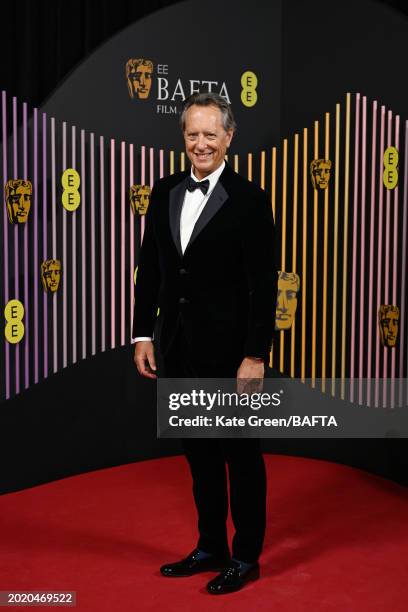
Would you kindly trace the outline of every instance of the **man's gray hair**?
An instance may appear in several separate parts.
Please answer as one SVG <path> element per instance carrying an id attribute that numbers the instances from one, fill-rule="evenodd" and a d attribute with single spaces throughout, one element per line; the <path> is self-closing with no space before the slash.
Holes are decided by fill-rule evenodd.
<path id="1" fill-rule="evenodd" d="M 221 111 L 224 130 L 228 132 L 231 128 L 234 132 L 237 126 L 229 103 L 222 97 L 218 94 L 210 92 L 208 93 L 195 93 L 185 99 L 180 118 L 180 123 L 182 131 L 184 132 L 185 126 L 185 116 L 187 111 L 192 105 L 203 106 L 215 106 Z"/>

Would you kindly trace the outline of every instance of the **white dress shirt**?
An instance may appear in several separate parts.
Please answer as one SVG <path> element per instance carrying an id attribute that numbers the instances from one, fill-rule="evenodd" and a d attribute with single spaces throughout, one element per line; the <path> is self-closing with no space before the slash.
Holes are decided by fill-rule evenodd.
<path id="1" fill-rule="evenodd" d="M 189 241 L 195 225 L 214 189 L 225 166 L 225 161 L 213 172 L 204 178 L 209 181 L 209 189 L 205 195 L 199 188 L 191 192 L 186 189 L 180 220 L 180 236 L 182 252 L 184 253 Z M 152 337 L 137 337 L 134 342 L 143 341 L 151 341 Z M 194 174 L 192 166 L 191 171 L 191 177 L 194 181 L 199 182 Z"/>

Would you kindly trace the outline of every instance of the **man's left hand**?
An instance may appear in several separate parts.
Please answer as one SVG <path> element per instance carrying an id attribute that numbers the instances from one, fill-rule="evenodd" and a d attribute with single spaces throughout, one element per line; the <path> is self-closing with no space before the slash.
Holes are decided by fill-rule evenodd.
<path id="1" fill-rule="evenodd" d="M 261 392 L 263 387 L 263 382 L 265 371 L 264 361 L 249 357 L 245 357 L 240 366 L 237 373 L 237 390 L 239 394 L 244 393 L 250 394 L 256 392 Z"/>

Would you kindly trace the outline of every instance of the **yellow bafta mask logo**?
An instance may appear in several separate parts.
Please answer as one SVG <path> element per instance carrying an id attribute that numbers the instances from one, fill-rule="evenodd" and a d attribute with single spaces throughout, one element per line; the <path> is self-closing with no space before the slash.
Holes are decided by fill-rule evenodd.
<path id="1" fill-rule="evenodd" d="M 316 190 L 323 189 L 321 190 L 327 189 L 329 183 L 330 177 L 331 168 L 332 164 L 330 160 L 322 159 L 317 159 L 311 161 L 310 168 L 310 172 L 313 188 Z"/>
<path id="2" fill-rule="evenodd" d="M 278 284 L 278 289 L 276 309 L 275 326 L 275 330 L 289 330 L 293 323 L 297 306 L 297 295 L 300 288 L 300 279 L 297 273 L 291 272 L 279 271 Z"/>
<path id="3" fill-rule="evenodd" d="M 395 347 L 397 340 L 399 324 L 399 308 L 394 305 L 381 305 L 379 309 L 379 325 L 381 342 L 384 347 Z"/>
<path id="4" fill-rule="evenodd" d="M 153 66 L 152 61 L 145 59 L 129 59 L 126 64 L 126 75 L 129 92 L 131 98 L 146 99 L 149 97 L 152 82 Z"/>
<path id="5" fill-rule="evenodd" d="M 132 185 L 130 188 L 130 203 L 132 210 L 134 214 L 145 215 L 147 211 L 150 201 L 150 196 L 151 190 L 149 186 L 143 185 Z"/>
<path id="6" fill-rule="evenodd" d="M 33 191 L 31 182 L 27 180 L 18 179 L 6 181 L 5 189 L 5 196 L 8 218 L 11 224 L 24 224 L 27 222 L 31 206 L 32 194 Z"/>
<path id="7" fill-rule="evenodd" d="M 53 293 L 58 290 L 61 278 L 61 269 L 62 271 L 61 261 L 56 259 L 50 259 L 42 262 L 41 267 L 41 276 L 43 285 L 45 292 L 49 292 Z"/>

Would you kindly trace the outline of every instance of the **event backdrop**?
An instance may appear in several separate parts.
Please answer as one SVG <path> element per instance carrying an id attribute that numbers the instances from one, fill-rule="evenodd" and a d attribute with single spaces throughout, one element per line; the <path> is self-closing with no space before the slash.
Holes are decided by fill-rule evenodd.
<path id="1" fill-rule="evenodd" d="M 368 378 L 400 380 L 390 402 L 406 403 L 407 352 L 406 293 L 407 214 L 406 117 L 385 106 L 386 93 L 378 82 L 378 97 L 346 91 L 327 108 L 317 107 L 307 123 L 289 134 L 280 134 L 281 77 L 285 79 L 281 55 L 281 4 L 261 2 L 256 12 L 248 5 L 207 3 L 206 12 L 217 15 L 216 21 L 202 18 L 194 1 L 163 10 L 131 26 L 105 44 L 67 79 L 41 110 L 29 109 L 26 104 L 2 94 L 2 143 L 1 158 L 5 200 L 2 220 L 1 289 L 5 313 L 3 347 L 1 354 L 1 392 L 4 400 L 73 364 L 92 355 L 130 343 L 133 291 L 149 193 L 155 179 L 185 168 L 178 122 L 179 103 L 193 91 L 216 91 L 232 103 L 239 127 L 228 160 L 235 169 L 268 190 L 278 230 L 281 277 L 276 319 L 277 335 L 270 364 L 284 373 L 303 378 Z M 337 392 L 333 385 L 323 384 L 323 391 Z"/>

